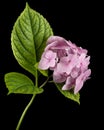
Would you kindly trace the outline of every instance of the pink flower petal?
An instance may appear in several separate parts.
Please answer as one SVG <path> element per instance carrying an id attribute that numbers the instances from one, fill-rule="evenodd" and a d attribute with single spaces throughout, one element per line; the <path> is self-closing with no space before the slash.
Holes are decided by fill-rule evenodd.
<path id="1" fill-rule="evenodd" d="M 71 73 L 71 77 L 76 78 L 77 78 L 78 74 L 79 75 L 80 70 L 81 69 L 76 67 L 72 69 Z"/>
<path id="2" fill-rule="evenodd" d="M 65 39 L 61 37 L 57 36 L 51 36 L 47 41 L 47 48 L 46 46 L 45 50 L 50 50 L 48 49 L 52 50 L 56 49 L 54 50 L 59 49 L 65 49 L 70 48 L 70 47 Z"/>
<path id="3" fill-rule="evenodd" d="M 39 68 L 45 70 L 49 68 L 50 67 L 54 67 L 56 63 L 55 58 L 56 60 L 56 53 L 53 52 L 49 50 L 45 52 L 44 52 L 41 59 L 39 63 Z"/>
<path id="4" fill-rule="evenodd" d="M 74 92 L 75 94 L 79 92 L 78 91 L 82 88 L 84 82 L 87 80 L 91 73 L 91 70 L 89 68 L 88 70 L 81 74 L 80 75 L 76 80 L 76 82 Z"/>
<path id="5" fill-rule="evenodd" d="M 60 74 L 60 71 L 59 73 L 56 69 L 53 74 L 53 81 L 57 83 L 61 83 L 65 81 L 66 79 L 66 75 L 64 74 Z"/>
<path id="6" fill-rule="evenodd" d="M 62 88 L 62 90 L 69 90 L 73 87 L 75 80 L 76 79 L 73 79 L 70 75 L 69 78 L 68 76 L 65 84 Z"/>
<path id="7" fill-rule="evenodd" d="M 46 58 L 42 58 L 39 63 L 39 64 L 38 68 L 43 70 L 47 70 L 49 67 L 49 62 Z"/>

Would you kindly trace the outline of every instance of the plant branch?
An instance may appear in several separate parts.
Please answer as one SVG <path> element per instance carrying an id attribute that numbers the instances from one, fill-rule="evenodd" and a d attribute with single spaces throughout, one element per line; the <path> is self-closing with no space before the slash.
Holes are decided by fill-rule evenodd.
<path id="1" fill-rule="evenodd" d="M 42 88 L 44 85 L 45 87 L 45 85 L 48 81 L 51 76 L 50 75 L 47 79 L 39 88 Z"/>
<path id="2" fill-rule="evenodd" d="M 17 125 L 16 130 L 19 130 L 20 127 L 22 122 L 23 122 L 24 116 L 25 116 L 27 111 L 31 105 L 36 95 L 37 94 L 34 94 L 31 99 L 30 101 L 24 110 L 21 116 Z"/>

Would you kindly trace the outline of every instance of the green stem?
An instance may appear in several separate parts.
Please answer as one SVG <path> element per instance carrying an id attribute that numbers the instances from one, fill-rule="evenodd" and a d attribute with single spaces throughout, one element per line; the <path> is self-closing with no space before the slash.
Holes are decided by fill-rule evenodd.
<path id="1" fill-rule="evenodd" d="M 16 130 L 19 130 L 22 122 L 23 122 L 24 116 L 25 116 L 27 111 L 31 105 L 36 95 L 37 94 L 34 94 L 31 99 L 30 101 L 24 110 L 21 116 L 17 125 Z M 50 77 L 46 78 L 48 79 L 38 88 L 42 88 L 48 81 Z M 38 78 L 38 73 L 36 71 L 36 86 L 38 86 L 38 79 L 37 76 Z"/>
<path id="2" fill-rule="evenodd" d="M 38 71 L 36 70 L 35 82 L 35 86 L 38 87 Z"/>
<path id="3" fill-rule="evenodd" d="M 37 94 L 34 94 L 31 99 L 30 101 L 24 110 L 21 116 L 17 125 L 16 130 L 19 130 L 20 127 L 25 115 L 26 115 L 27 110 L 28 110 L 32 103 L 36 95 Z"/>
<path id="4" fill-rule="evenodd" d="M 45 87 L 45 85 L 48 81 L 50 77 L 46 78 L 48 79 L 38 88 L 42 88 L 44 85 Z"/>

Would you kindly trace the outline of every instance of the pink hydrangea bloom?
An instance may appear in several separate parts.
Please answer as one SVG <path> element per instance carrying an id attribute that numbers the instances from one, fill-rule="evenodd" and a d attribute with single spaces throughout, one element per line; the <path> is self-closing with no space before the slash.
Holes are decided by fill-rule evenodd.
<path id="1" fill-rule="evenodd" d="M 61 37 L 57 36 L 51 36 L 47 41 L 47 45 L 42 55 L 41 59 L 39 63 L 39 68 L 43 70 L 49 69 L 53 70 L 53 78 L 54 82 L 59 83 L 65 82 L 65 83 L 62 88 L 62 90 L 70 90 L 73 86 L 74 88 L 74 94 L 78 93 L 79 91 L 82 87 L 84 83 L 88 78 L 89 80 L 90 73 L 91 75 L 91 70 L 87 68 L 90 62 L 90 56 L 87 56 L 87 50 L 80 47 L 78 47 L 70 41 L 68 41 Z"/>

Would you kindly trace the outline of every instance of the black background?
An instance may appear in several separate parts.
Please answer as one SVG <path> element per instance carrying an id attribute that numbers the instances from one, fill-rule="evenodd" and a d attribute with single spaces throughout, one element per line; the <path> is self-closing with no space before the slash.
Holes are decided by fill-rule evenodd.
<path id="1" fill-rule="evenodd" d="M 88 49 L 88 55 L 91 55 L 91 62 L 90 67 L 92 71 L 91 79 L 86 82 L 84 86 L 80 92 L 80 100 L 81 104 L 79 106 L 76 102 L 69 100 L 59 93 L 55 85 L 49 84 L 44 87 L 45 91 L 41 94 L 36 96 L 36 98 L 33 103 L 26 115 L 20 130 L 29 130 L 46 129 L 50 130 L 51 129 L 61 128 L 68 129 L 77 127 L 80 128 L 86 128 L 95 127 L 98 123 L 101 118 L 102 113 L 99 111 L 102 106 L 98 97 L 99 92 L 102 88 L 98 89 L 99 85 L 98 84 L 98 58 L 98 53 L 100 52 L 98 48 L 98 44 L 100 45 L 97 40 L 98 38 L 100 24 L 98 23 L 99 15 L 98 11 L 99 5 L 98 3 L 82 2 L 77 2 L 73 1 L 73 2 L 65 0 L 64 1 L 48 0 L 27 0 L 30 7 L 37 11 L 45 17 L 48 21 L 53 29 L 54 34 L 61 36 L 71 41 L 84 48 Z M 0 3 L 1 8 L 0 9 L 0 130 L 8 129 L 9 130 L 15 130 L 16 125 L 22 112 L 27 104 L 31 98 L 31 95 L 18 95 L 12 94 L 7 96 L 8 89 L 7 91 L 4 81 L 4 74 L 14 71 L 15 72 L 20 72 L 26 74 L 30 77 L 30 74 L 20 67 L 14 57 L 12 53 L 11 46 L 11 32 L 14 24 L 17 18 L 24 9 L 26 1 L 24 0 L 18 0 L 10 1 L 8 3 L 4 2 Z"/>

